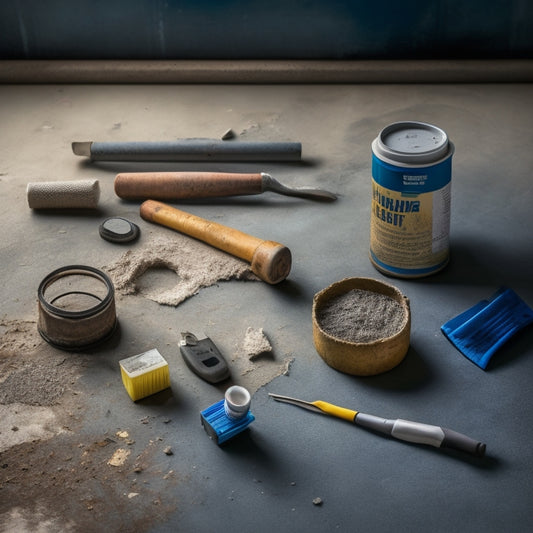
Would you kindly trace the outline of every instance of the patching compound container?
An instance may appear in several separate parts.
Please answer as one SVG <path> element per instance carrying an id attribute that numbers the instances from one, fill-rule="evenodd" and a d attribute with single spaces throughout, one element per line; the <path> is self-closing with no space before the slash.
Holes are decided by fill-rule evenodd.
<path id="1" fill-rule="evenodd" d="M 407 278 L 427 276 L 444 268 L 449 261 L 449 239 L 451 184 L 451 164 L 454 147 L 443 130 L 435 126 L 419 122 L 398 122 L 384 128 L 372 144 L 372 201 L 370 239 L 370 258 L 375 268 L 388 275 Z"/>

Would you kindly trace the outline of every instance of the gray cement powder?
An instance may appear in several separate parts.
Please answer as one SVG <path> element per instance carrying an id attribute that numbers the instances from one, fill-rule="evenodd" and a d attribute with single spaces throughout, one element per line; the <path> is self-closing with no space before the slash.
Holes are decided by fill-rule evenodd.
<path id="1" fill-rule="evenodd" d="M 69 357 L 60 351 L 48 349 L 38 333 L 36 321 L 12 321 L 0 319 L 0 405 L 21 404 L 35 406 L 49 406 L 56 405 L 65 392 L 78 377 L 81 370 L 81 359 Z"/>
<path id="2" fill-rule="evenodd" d="M 134 294 L 140 292 L 146 297 L 163 305 L 175 306 L 199 292 L 201 288 L 211 286 L 222 280 L 258 280 L 247 263 L 228 254 L 175 231 L 170 237 L 154 237 L 146 244 L 127 251 L 114 263 L 104 268 L 110 275 L 118 294 Z M 147 286 L 140 289 L 140 279 L 152 268 L 165 268 L 176 273 L 176 284 L 172 287 Z"/>
<path id="3" fill-rule="evenodd" d="M 354 289 L 346 293 L 333 298 L 322 307 L 317 313 L 317 321 L 321 329 L 333 337 L 353 342 L 370 342 L 395 335 L 401 328 L 405 318 L 405 312 L 401 305 L 395 300 L 386 295 L 364 290 Z"/>

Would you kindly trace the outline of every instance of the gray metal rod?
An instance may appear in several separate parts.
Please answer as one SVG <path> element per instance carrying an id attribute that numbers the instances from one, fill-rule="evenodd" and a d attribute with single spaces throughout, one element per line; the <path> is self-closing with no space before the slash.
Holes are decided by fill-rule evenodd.
<path id="1" fill-rule="evenodd" d="M 89 157 L 96 161 L 301 161 L 302 144 L 298 142 L 250 142 L 195 139 L 182 140 L 161 142 L 74 142 L 72 147 L 75 154 Z"/>

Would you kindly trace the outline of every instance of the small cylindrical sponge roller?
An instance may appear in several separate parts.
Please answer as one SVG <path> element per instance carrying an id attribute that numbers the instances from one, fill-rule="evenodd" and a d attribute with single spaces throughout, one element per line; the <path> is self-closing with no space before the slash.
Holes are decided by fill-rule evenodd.
<path id="1" fill-rule="evenodd" d="M 27 196 L 29 207 L 33 209 L 78 208 L 85 209 L 93 209 L 97 208 L 100 196 L 100 188 L 98 180 L 95 179 L 91 180 L 82 180 L 28 183 L 27 190 Z"/>

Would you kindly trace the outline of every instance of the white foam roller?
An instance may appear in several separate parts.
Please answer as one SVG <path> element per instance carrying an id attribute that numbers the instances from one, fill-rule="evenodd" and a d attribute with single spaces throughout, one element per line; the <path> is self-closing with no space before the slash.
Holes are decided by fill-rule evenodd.
<path id="1" fill-rule="evenodd" d="M 100 190 L 99 181 L 95 179 L 93 180 L 59 181 L 51 182 L 40 182 L 28 183 L 27 190 L 27 196 L 29 207 L 33 209 L 74 208 L 96 209 L 100 196 Z"/>

